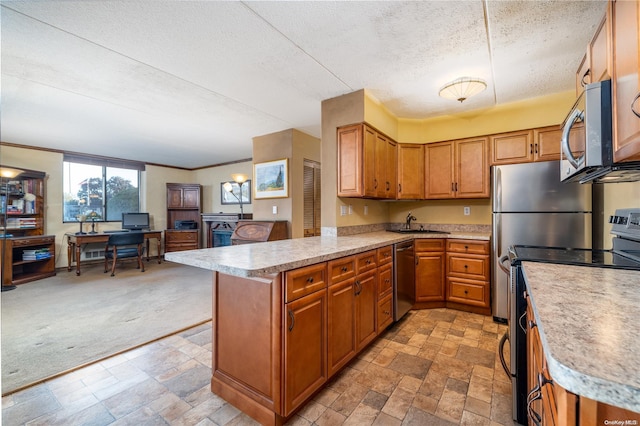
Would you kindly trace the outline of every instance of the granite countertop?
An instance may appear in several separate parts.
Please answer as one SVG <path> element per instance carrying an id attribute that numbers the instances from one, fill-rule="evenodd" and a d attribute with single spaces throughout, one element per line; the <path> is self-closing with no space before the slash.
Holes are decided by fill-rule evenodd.
<path id="1" fill-rule="evenodd" d="M 640 329 L 637 324 L 637 315 L 640 304 L 640 271 L 531 262 L 523 262 L 524 275 L 550 374 L 554 381 L 567 390 L 579 395 L 636 412 L 640 412 Z"/>
<path id="2" fill-rule="evenodd" d="M 402 234 L 391 232 L 380 231 L 346 236 L 325 236 L 291 239 L 269 242 L 165 253 L 165 260 L 243 277 L 256 277 L 281 272 L 378 248 L 408 240 L 422 238 L 447 238 L 489 240 L 491 234 L 480 232 L 452 232 L 448 234 L 434 233 L 423 234 L 419 233 Z"/>

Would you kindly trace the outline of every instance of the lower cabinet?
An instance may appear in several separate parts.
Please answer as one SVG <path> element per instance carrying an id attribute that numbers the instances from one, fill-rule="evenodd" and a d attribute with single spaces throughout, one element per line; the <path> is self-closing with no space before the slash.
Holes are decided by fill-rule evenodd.
<path id="1" fill-rule="evenodd" d="M 8 238 L 0 246 L 0 258 L 3 260 L 1 266 L 4 270 L 3 277 L 5 281 L 0 284 L 8 286 L 25 283 L 56 275 L 55 266 L 55 235 L 38 235 L 34 236 L 29 236 Z M 6 248 L 6 252 L 2 251 Z"/>
<path id="2" fill-rule="evenodd" d="M 183 230 L 167 229 L 165 232 L 165 252 L 188 250 L 199 249 L 199 230 Z"/>
<path id="3" fill-rule="evenodd" d="M 445 239 L 416 239 L 415 244 L 416 267 L 415 270 L 416 292 L 416 303 L 435 302 L 440 302 L 440 305 L 428 305 L 424 307 L 434 307 L 443 306 L 445 299 Z"/>
<path id="4" fill-rule="evenodd" d="M 352 277 L 329 286 L 328 291 L 328 342 L 327 346 L 328 354 L 328 363 L 329 377 L 334 374 L 351 360 L 355 356 L 356 350 L 355 327 L 355 307 L 354 286 L 355 278 Z"/>
<path id="5" fill-rule="evenodd" d="M 326 288 L 286 304 L 285 308 L 287 320 L 286 327 L 284 331 L 284 375 L 285 379 L 284 394 L 284 415 L 287 416 L 325 383 L 328 377 L 327 368 L 327 295 Z"/>
<path id="6" fill-rule="evenodd" d="M 474 312 L 487 315 L 491 315 L 490 294 L 490 274 L 489 241 L 450 239 L 447 242 L 446 268 L 447 278 L 447 302 L 456 303 L 455 307 L 462 305 Z"/>
<path id="7" fill-rule="evenodd" d="M 528 425 L 556 426 L 591 426 L 611 424 L 636 424 L 640 418 L 640 414 L 591 399 L 568 391 L 553 381 L 547 367 L 547 363 L 530 299 L 525 295 L 527 302 L 526 320 L 527 352 L 527 380 L 528 396 L 527 401 Z"/>
<path id="8" fill-rule="evenodd" d="M 377 337 L 377 332 L 377 273 L 375 269 L 368 272 L 357 275 L 354 286 L 356 339 L 356 351 L 358 352 Z"/>

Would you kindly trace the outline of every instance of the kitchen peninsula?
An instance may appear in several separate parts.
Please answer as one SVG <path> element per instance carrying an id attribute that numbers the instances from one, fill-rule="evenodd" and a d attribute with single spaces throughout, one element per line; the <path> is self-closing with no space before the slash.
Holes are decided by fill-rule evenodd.
<path id="1" fill-rule="evenodd" d="M 529 308 L 527 325 L 528 353 L 533 355 L 528 364 L 530 382 L 527 389 L 540 389 L 530 408 L 545 419 L 549 414 L 561 424 L 575 424 L 578 417 L 581 425 L 614 424 L 618 420 L 625 424 L 637 424 L 640 419 L 640 341 L 636 324 L 640 293 L 638 287 L 640 271 L 531 262 L 523 262 Z"/>
<path id="2" fill-rule="evenodd" d="M 263 424 L 282 424 L 333 376 L 391 324 L 390 289 L 376 282 L 390 268 L 393 244 L 413 239 L 490 240 L 489 233 L 463 232 L 420 234 L 403 234 L 380 231 L 347 236 L 327 236 L 293 239 L 245 245 L 166 253 L 166 260 L 211 270 L 213 287 L 212 391 Z"/>

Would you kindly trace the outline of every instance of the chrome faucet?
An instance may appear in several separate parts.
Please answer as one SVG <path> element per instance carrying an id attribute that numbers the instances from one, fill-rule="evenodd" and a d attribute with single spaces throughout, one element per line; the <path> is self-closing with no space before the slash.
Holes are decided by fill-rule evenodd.
<path id="1" fill-rule="evenodd" d="M 416 217 L 411 214 L 411 212 L 410 211 L 406 218 L 406 222 L 405 229 L 410 229 L 412 220 L 415 221 L 417 220 Z"/>

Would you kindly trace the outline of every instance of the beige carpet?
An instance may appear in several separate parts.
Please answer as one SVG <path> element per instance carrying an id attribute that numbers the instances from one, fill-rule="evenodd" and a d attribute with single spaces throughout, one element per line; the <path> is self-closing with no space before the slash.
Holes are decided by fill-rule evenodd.
<path id="1" fill-rule="evenodd" d="M 1 293 L 1 343 L 2 395 L 9 393 L 58 374 L 174 333 L 211 319 L 212 272 L 169 262 L 158 263 L 153 259 L 145 264 L 146 271 L 142 274 L 135 266 L 135 262 L 126 262 L 118 266 L 115 277 L 104 274 L 102 264 L 83 266 L 82 275 L 78 277 L 74 272 L 60 271 L 53 277 L 17 286 L 16 290 Z"/>

